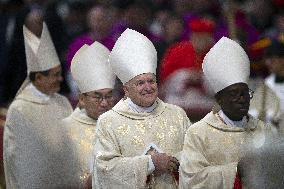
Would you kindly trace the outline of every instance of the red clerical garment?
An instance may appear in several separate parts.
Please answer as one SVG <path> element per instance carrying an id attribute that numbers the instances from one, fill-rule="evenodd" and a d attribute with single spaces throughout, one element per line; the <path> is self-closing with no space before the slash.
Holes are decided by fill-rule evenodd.
<path id="1" fill-rule="evenodd" d="M 240 173 L 237 173 L 235 179 L 234 184 L 234 188 L 232 189 L 242 189 L 242 185 L 241 180 L 239 174 Z"/>

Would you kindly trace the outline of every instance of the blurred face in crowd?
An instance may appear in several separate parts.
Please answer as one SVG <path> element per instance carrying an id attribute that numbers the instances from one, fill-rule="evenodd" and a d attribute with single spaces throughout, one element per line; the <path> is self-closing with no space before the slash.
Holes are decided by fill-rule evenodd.
<path id="1" fill-rule="evenodd" d="M 144 73 L 146 74 L 142 74 L 135 77 L 125 84 L 123 88 L 125 93 L 125 96 L 129 97 L 135 104 L 144 107 L 150 107 L 154 103 L 157 98 L 158 94 L 158 89 L 156 80 L 156 76 L 152 73 Z"/>
<path id="2" fill-rule="evenodd" d="M 179 39 L 181 37 L 183 30 L 183 25 L 182 21 L 178 18 L 172 18 L 170 17 L 165 24 L 164 31 L 166 40 L 169 41 L 173 41 Z"/>
<path id="3" fill-rule="evenodd" d="M 278 76 L 284 77 L 284 57 L 268 57 L 270 58 L 266 58 L 265 63 L 267 67 L 268 67 L 270 72 L 276 74 Z"/>
<path id="4" fill-rule="evenodd" d="M 253 15 L 255 18 L 260 19 L 269 19 L 271 14 L 273 13 L 272 7 L 270 2 L 265 0 L 251 0 L 246 2 L 246 7 L 249 11 L 249 13 Z"/>
<path id="5" fill-rule="evenodd" d="M 113 89 L 107 88 L 106 89 L 102 89 L 89 92 L 85 93 L 79 95 L 79 107 L 86 110 L 88 116 L 96 120 L 100 115 L 109 110 L 114 106 Z"/>
<path id="6" fill-rule="evenodd" d="M 40 38 L 43 26 L 43 13 L 42 11 L 38 9 L 34 9 L 28 14 L 25 20 L 25 24 L 27 28 L 39 38 Z"/>
<path id="7" fill-rule="evenodd" d="M 229 118 L 234 121 L 238 121 L 248 114 L 248 112 L 250 104 L 250 99 L 252 98 L 252 94 L 247 84 L 243 83 L 238 83 L 231 85 L 220 91 L 215 95 L 215 97 L 222 110 L 225 114 Z"/>
<path id="8" fill-rule="evenodd" d="M 214 39 L 211 33 L 207 32 L 192 32 L 190 38 L 191 43 L 192 41 L 193 46 L 197 53 L 203 53 L 209 50 L 209 48 L 213 46 L 214 42 Z"/>
<path id="9" fill-rule="evenodd" d="M 63 80 L 61 70 L 61 66 L 57 66 L 57 67 L 50 69 L 47 75 L 44 75 L 40 73 L 36 73 L 34 83 L 38 90 L 39 90 L 44 93 L 50 95 L 60 91 L 60 84 Z"/>
<path id="10" fill-rule="evenodd" d="M 131 5 L 126 11 L 124 16 L 126 20 L 131 27 L 135 29 L 140 29 L 146 27 L 148 23 L 150 14 L 149 10 L 143 6 L 138 5 L 134 4 L 135 5 Z"/>
<path id="11" fill-rule="evenodd" d="M 107 11 L 105 8 L 101 7 L 94 7 L 90 9 L 87 15 L 87 24 L 91 31 L 95 32 L 106 33 L 107 33 L 108 27 L 108 20 Z"/>

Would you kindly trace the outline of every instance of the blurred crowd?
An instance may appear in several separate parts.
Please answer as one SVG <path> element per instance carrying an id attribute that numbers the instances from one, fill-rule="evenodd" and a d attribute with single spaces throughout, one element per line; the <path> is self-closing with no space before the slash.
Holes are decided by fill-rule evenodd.
<path id="1" fill-rule="evenodd" d="M 120 34 L 127 28 L 133 29 L 147 36 L 155 45 L 158 55 L 157 77 L 160 89 L 159 97 L 166 102 L 181 106 L 187 113 L 191 121 L 195 122 L 204 117 L 214 106 L 214 94 L 208 86 L 201 69 L 203 58 L 209 50 L 222 36 L 226 36 L 239 42 L 249 56 L 251 63 L 251 89 L 256 90 L 270 74 L 277 74 L 276 83 L 281 83 L 277 90 L 282 92 L 279 96 L 279 102 L 274 109 L 284 109 L 284 93 L 282 89 L 284 80 L 284 66 L 279 64 L 273 67 L 265 60 L 268 55 L 265 50 L 274 41 L 284 44 L 284 0 L 148 0 L 0 0 L 0 112 L 0 125 L 4 125 L 6 109 L 10 104 L 27 75 L 26 59 L 23 32 L 23 25 L 26 24 L 31 31 L 39 36 L 41 32 L 41 22 L 45 21 L 50 32 L 62 66 L 63 79 L 61 93 L 68 97 L 73 105 L 77 104 L 78 98 L 78 90 L 70 74 L 70 67 L 71 61 L 76 52 L 85 44 L 92 44 L 95 40 L 101 43 L 111 50 Z M 121 81 L 117 80 L 115 94 L 117 101 L 123 97 Z M 271 56 L 278 55 L 283 57 L 283 49 L 277 54 L 277 50 L 284 47 L 273 49 Z M 270 119 L 275 110 L 271 110 L 263 119 Z M 265 104 L 258 101 L 254 105 L 264 109 Z M 252 109 L 251 114 L 256 112 Z M 271 118 L 271 122 L 276 121 Z M 266 91 L 265 86 L 262 90 Z"/>
<path id="2" fill-rule="evenodd" d="M 77 50 L 85 44 L 91 44 L 95 41 L 99 41 L 111 50 L 116 40 L 126 28 L 132 28 L 148 37 L 155 44 L 158 55 L 158 62 L 157 73 L 161 91 L 160 97 L 167 102 L 179 105 L 185 109 L 193 122 L 198 120 L 211 110 L 214 103 L 210 90 L 203 78 L 201 67 L 202 61 L 205 55 L 215 42 L 223 36 L 227 36 L 238 41 L 246 50 L 250 57 L 252 70 L 251 77 L 254 79 L 251 87 L 255 89 L 259 78 L 265 78 L 269 73 L 268 69 L 264 63 L 264 50 L 272 39 L 284 40 L 284 0 L 224 0 L 220 1 L 204 0 L 96 0 L 0 0 L 0 7 L 1 12 L 0 21 L 1 25 L 0 32 L 0 101 L 1 107 L 7 107 L 15 95 L 26 76 L 26 63 L 22 27 L 24 23 L 36 33 L 40 34 L 41 29 L 38 24 L 45 20 L 49 29 L 62 65 L 64 81 L 61 88 L 61 93 L 67 96 L 75 105 L 77 98 L 77 90 L 70 74 L 70 63 Z M 121 83 L 117 81 L 117 100 L 123 96 L 120 89 Z"/>

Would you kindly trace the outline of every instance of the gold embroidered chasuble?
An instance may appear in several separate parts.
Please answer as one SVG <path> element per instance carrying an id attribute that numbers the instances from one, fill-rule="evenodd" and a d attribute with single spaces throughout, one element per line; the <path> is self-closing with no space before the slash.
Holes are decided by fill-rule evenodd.
<path id="1" fill-rule="evenodd" d="M 192 125 L 188 130 L 186 134 L 181 160 L 180 173 L 180 189 L 199 189 L 203 188 L 210 189 L 232 189 L 235 180 L 237 164 L 246 148 L 249 144 L 257 148 L 261 146 L 269 139 L 271 135 L 276 135 L 277 131 L 273 127 L 264 125 L 263 122 L 250 116 L 247 124 L 244 128 L 238 127 L 232 127 L 227 125 L 217 116 L 211 112 L 200 121 Z"/>
<path id="2" fill-rule="evenodd" d="M 151 184 L 146 184 L 149 157 L 144 151 L 152 142 L 163 152 L 176 157 L 180 160 L 180 153 L 183 146 L 184 136 L 190 122 L 185 113 L 182 109 L 174 105 L 166 104 L 157 98 L 157 107 L 150 113 L 137 113 L 130 109 L 124 100 L 119 101 L 117 105 L 111 110 L 100 116 L 98 121 L 97 134 L 95 149 L 96 155 L 94 168 L 95 172 L 96 188 L 111 189 L 143 189 L 149 187 L 156 189 L 168 189 L 177 188 L 176 182 L 173 176 L 168 173 L 158 177 L 153 177 Z"/>
<path id="3" fill-rule="evenodd" d="M 16 98 L 9 107 L 4 132 L 4 165 L 7 188 L 16 189 L 16 188 L 27 189 L 35 189 L 39 188 L 43 189 L 60 188 L 69 188 L 63 178 L 64 172 L 64 157 L 61 156 L 63 148 L 62 133 L 58 126 L 60 121 L 72 113 L 72 107 L 66 98 L 58 94 L 51 95 L 48 99 L 43 99 L 35 95 L 30 88 L 26 87 Z"/>
<path id="4" fill-rule="evenodd" d="M 73 161 L 71 169 L 72 169 L 73 173 L 70 180 L 72 186 L 78 188 L 85 188 L 88 177 L 91 175 L 91 172 L 93 161 L 94 146 L 95 132 L 97 120 L 91 119 L 93 118 L 88 117 L 85 111 L 78 108 L 76 108 L 73 113 L 62 121 L 64 129 L 66 130 L 67 136 L 70 143 L 71 148 L 71 152 L 65 156 L 70 157 L 70 161 Z"/>

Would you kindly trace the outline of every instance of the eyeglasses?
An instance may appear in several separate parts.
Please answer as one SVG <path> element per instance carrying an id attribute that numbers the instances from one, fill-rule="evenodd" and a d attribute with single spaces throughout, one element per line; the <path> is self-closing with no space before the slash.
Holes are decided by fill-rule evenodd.
<path id="1" fill-rule="evenodd" d="M 245 91 L 231 91 L 229 94 L 229 95 L 234 102 L 239 101 L 241 97 L 252 99 L 253 97 L 254 91 L 250 89 L 247 91 L 249 92 Z"/>
<path id="2" fill-rule="evenodd" d="M 107 96 L 99 95 L 94 95 L 84 94 L 84 95 L 89 97 L 93 100 L 98 103 L 100 103 L 105 99 L 107 101 L 109 101 L 113 99 L 113 95 L 105 95 Z"/>

